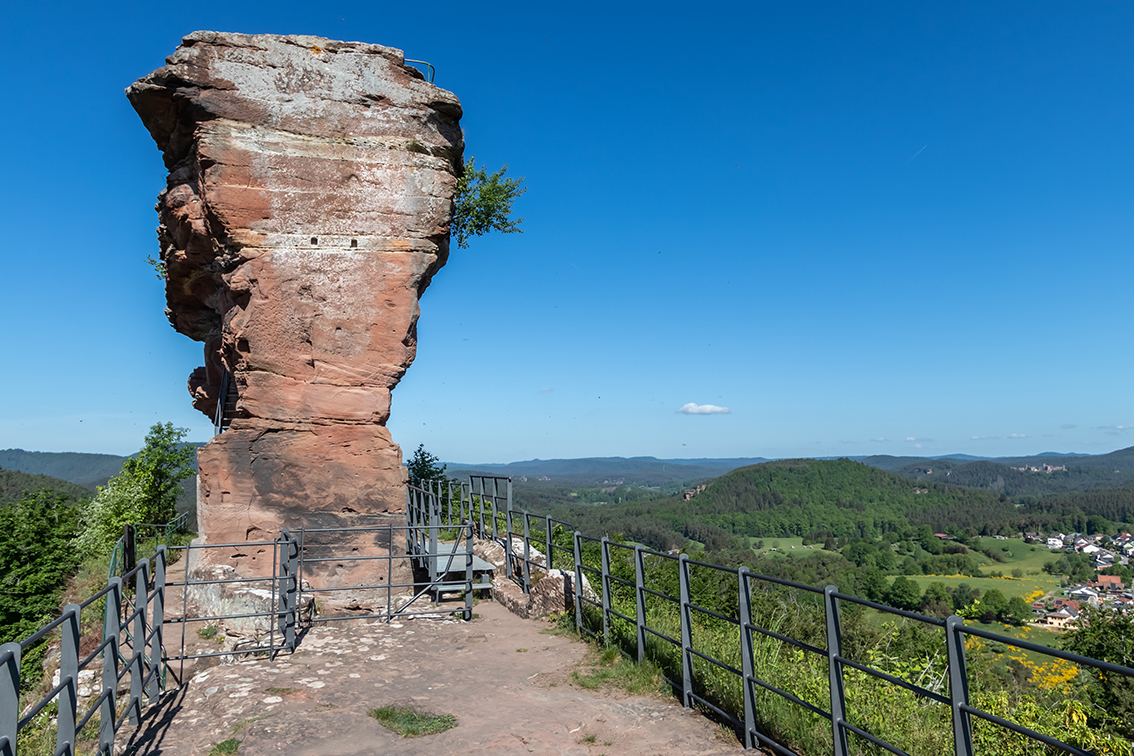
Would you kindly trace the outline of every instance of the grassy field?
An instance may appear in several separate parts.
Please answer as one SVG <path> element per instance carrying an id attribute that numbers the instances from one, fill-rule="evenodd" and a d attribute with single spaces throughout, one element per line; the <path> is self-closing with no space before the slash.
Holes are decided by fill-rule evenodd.
<path id="1" fill-rule="evenodd" d="M 1026 544 L 1020 539 L 999 540 L 989 537 L 975 539 L 974 545 L 979 549 L 991 548 L 1000 550 L 1007 558 L 1007 562 L 999 563 L 982 556 L 988 565 L 986 571 L 1021 569 L 1026 573 L 1032 571 L 1042 573 L 1043 564 L 1059 558 L 1059 552 L 1053 553 L 1043 545 Z"/>
<path id="2" fill-rule="evenodd" d="M 1019 596 L 1026 599 L 1030 602 L 1049 591 L 1059 587 L 1060 578 L 1044 574 L 1040 576 L 1026 576 L 1022 579 L 1000 578 L 982 578 L 956 575 L 946 576 L 922 575 L 906 576 L 917 584 L 923 593 L 931 582 L 941 582 L 948 588 L 954 588 L 961 583 L 966 583 L 972 588 L 977 589 L 984 593 L 994 588 L 999 590 L 1008 598 Z M 1038 597 L 1032 598 L 1036 592 L 1041 592 Z"/>
<path id="3" fill-rule="evenodd" d="M 780 555 L 795 556 L 804 556 L 816 553 L 823 553 L 824 551 L 819 544 L 803 545 L 803 538 L 797 537 L 758 538 L 749 537 L 749 546 L 754 551 L 766 557 L 775 557 Z M 758 549 L 756 544 L 762 540 L 764 545 L 762 549 Z M 775 548 L 775 552 L 770 551 Z"/>

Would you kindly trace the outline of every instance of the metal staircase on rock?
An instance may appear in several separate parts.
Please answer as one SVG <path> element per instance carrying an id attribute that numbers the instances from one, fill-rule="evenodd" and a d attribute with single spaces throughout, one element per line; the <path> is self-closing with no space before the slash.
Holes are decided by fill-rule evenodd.
<path id="1" fill-rule="evenodd" d="M 215 434 L 219 434 L 228 429 L 236 413 L 238 398 L 237 387 L 226 367 L 222 373 L 221 386 L 214 418 L 214 428 Z"/>

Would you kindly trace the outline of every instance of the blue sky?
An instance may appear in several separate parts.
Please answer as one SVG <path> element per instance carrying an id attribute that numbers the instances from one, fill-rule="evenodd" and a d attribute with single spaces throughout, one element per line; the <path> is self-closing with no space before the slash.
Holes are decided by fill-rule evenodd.
<path id="1" fill-rule="evenodd" d="M 0 448 L 131 454 L 153 422 L 171 420 L 204 441 L 212 426 L 190 407 L 184 381 L 201 360 L 201 346 L 173 331 L 164 320 L 162 288 L 144 259 L 156 251 L 154 200 L 166 180 L 159 153 L 123 95 L 124 87 L 162 64 L 184 34 L 197 29 L 318 35 L 390 45 L 437 67 L 437 83 L 462 98 L 468 156 L 526 179 L 523 234 L 480 238 L 454 255 L 423 298 L 417 361 L 394 393 L 390 431 L 407 452 L 422 442 L 445 461 L 502 462 L 535 457 L 632 456 L 686 457 L 968 453 L 994 456 L 1057 450 L 1099 453 L 1134 445 L 1130 289 L 1134 276 L 1134 146 L 1130 137 L 1134 111 L 1134 4 L 1029 2 L 993 3 L 354 3 L 18 4 L 5 12 L 8 68 L 0 83 L 6 180 L 0 186 L 4 368 L 0 373 Z M 729 408 L 729 413 L 684 414 L 688 404 Z"/>

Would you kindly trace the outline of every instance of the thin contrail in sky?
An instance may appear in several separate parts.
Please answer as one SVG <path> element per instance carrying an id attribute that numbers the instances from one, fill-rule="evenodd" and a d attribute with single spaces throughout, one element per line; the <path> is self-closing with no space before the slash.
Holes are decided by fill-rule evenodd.
<path id="1" fill-rule="evenodd" d="M 907 165 L 923 151 L 928 145 L 926 144 L 914 154 L 911 158 L 906 161 L 905 165 Z"/>

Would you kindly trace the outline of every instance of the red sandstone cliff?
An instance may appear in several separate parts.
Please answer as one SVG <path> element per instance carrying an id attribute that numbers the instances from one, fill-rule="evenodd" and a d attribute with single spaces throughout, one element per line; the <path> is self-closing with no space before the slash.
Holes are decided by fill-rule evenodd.
<path id="1" fill-rule="evenodd" d="M 165 66 L 127 88 L 127 95 L 163 154 L 170 176 L 157 204 L 161 257 L 167 267 L 167 316 L 178 331 L 205 343 L 205 364 L 189 378 L 194 406 L 212 417 L 224 368 L 231 372 L 239 398 L 232 427 L 199 451 L 199 527 L 207 543 L 270 539 L 283 527 L 351 525 L 404 506 L 402 455 L 386 429 L 391 392 L 415 357 L 418 299 L 448 257 L 448 232 L 456 172 L 462 158 L 461 107 L 455 96 L 430 84 L 392 48 L 311 37 L 196 32 L 186 37 Z M 271 568 L 262 557 L 250 566 L 262 574 Z"/>

